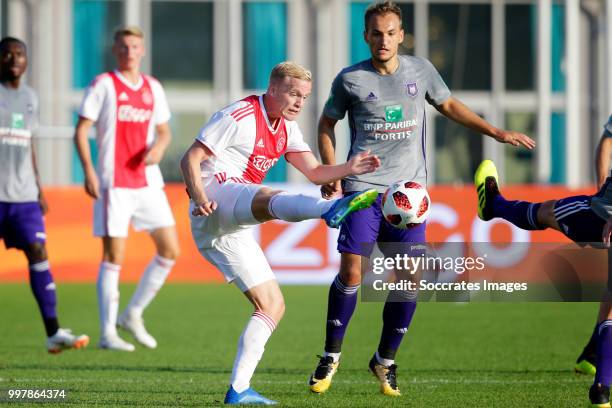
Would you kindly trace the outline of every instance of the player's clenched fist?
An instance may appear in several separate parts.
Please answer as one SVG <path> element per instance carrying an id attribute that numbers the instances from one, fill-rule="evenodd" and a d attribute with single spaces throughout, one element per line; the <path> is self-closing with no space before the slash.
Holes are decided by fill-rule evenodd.
<path id="1" fill-rule="evenodd" d="M 192 215 L 197 217 L 198 216 L 208 216 L 212 214 L 216 209 L 218 204 L 214 201 L 205 201 L 201 203 L 196 205 L 192 211 Z"/>
<path id="2" fill-rule="evenodd" d="M 342 197 L 342 191 L 341 184 L 340 180 L 337 180 L 331 183 L 322 185 L 321 188 L 321 194 L 324 199 L 330 199 L 335 197 L 336 198 Z"/>

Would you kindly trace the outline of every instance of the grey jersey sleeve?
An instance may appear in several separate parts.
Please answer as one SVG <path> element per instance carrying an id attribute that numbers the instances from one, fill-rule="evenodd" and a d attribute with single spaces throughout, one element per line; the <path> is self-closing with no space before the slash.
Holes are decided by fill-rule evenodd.
<path id="1" fill-rule="evenodd" d="M 426 98 L 428 102 L 432 105 L 439 105 L 449 98 L 451 94 L 449 89 L 442 78 L 439 73 L 430 61 L 426 59 L 423 59 L 428 79 L 428 87 L 426 91 Z"/>
<path id="2" fill-rule="evenodd" d="M 343 119 L 350 105 L 349 94 L 346 87 L 341 73 L 337 75 L 333 82 L 329 97 L 324 107 L 323 114 L 328 117 L 334 119 L 339 120 Z"/>
<path id="3" fill-rule="evenodd" d="M 604 127 L 604 135 L 607 137 L 612 137 L 612 115 L 610 115 L 607 122 Z"/>
<path id="4" fill-rule="evenodd" d="M 40 126 L 39 122 L 40 118 L 39 105 L 39 101 L 37 93 L 32 89 L 28 87 L 28 95 L 30 103 L 28 107 L 29 113 L 31 114 L 29 122 L 29 127 L 33 137 L 38 136 L 39 132 L 39 126 Z"/>

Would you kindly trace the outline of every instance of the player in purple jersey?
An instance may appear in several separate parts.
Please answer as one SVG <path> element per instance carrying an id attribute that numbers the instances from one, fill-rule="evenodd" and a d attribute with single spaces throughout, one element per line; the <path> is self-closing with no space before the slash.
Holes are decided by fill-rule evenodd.
<path id="1" fill-rule="evenodd" d="M 58 353 L 65 349 L 86 347 L 90 339 L 85 335 L 75 336 L 67 329 L 60 329 L 57 316 L 55 283 L 50 272 L 45 243 L 46 237 L 43 216 L 47 211 L 47 205 L 40 186 L 32 140 L 37 128 L 38 102 L 35 92 L 22 82 L 21 78 L 27 67 L 27 51 L 25 43 L 13 37 L 5 37 L 0 42 L 0 236 L 7 249 L 16 248 L 24 252 L 29 264 L 30 285 L 42 316 L 47 336 L 47 349 L 49 353 Z"/>
<path id="2" fill-rule="evenodd" d="M 597 194 L 590 196 L 575 196 L 538 203 L 506 200 L 499 192 L 497 169 L 491 160 L 484 160 L 475 172 L 474 180 L 478 196 L 478 216 L 486 222 L 494 218 L 502 218 L 525 230 L 540 230 L 551 228 L 559 231 L 576 243 L 598 247 L 610 247 L 610 237 L 612 233 L 612 177 L 608 177 Z M 597 326 L 592 339 L 595 350 L 594 360 L 596 367 L 595 380 L 588 393 L 593 407 L 610 407 L 609 394 L 609 387 L 612 380 L 612 312 L 610 298 L 612 283 L 610 264 L 612 252 L 608 250 L 609 269 L 607 289 L 604 293 L 600 306 Z"/>
<path id="3" fill-rule="evenodd" d="M 533 148 L 535 142 L 524 134 L 495 128 L 451 95 L 446 85 L 433 65 L 427 59 L 398 54 L 398 48 L 404 37 L 400 8 L 388 1 L 372 5 L 366 10 L 364 38 L 370 49 L 371 58 L 344 69 L 336 77 L 319 123 L 319 149 L 323 164 L 335 164 L 335 124 L 348 113 L 351 136 L 349 158 L 363 151 L 372 150 L 381 160 L 381 166 L 376 173 L 348 177 L 322 188 L 323 198 L 330 198 L 338 194 L 374 188 L 381 194 L 393 183 L 400 180 L 412 180 L 426 186 L 425 139 L 425 110 L 427 102 L 448 118 L 479 133 L 487 135 L 502 143 Z M 361 281 L 362 259 L 369 257 L 376 242 L 403 242 L 424 243 L 426 224 L 407 230 L 392 228 L 382 217 L 379 194 L 378 201 L 370 208 L 348 217 L 340 230 L 337 249 L 341 254 L 340 270 L 329 290 L 325 345 L 323 354 L 309 381 L 311 392 L 321 393 L 327 390 L 339 365 L 342 343 L 357 302 L 357 294 Z M 383 326 L 377 350 L 370 361 L 369 368 L 379 381 L 382 393 L 391 396 L 400 396 L 396 378 L 395 355 L 410 324 L 416 308 L 416 294 L 405 291 L 391 291 L 383 308 Z"/>
<path id="4" fill-rule="evenodd" d="M 600 139 L 597 149 L 596 158 L 596 166 L 597 186 L 599 190 L 604 185 L 608 173 L 610 169 L 610 156 L 612 153 L 612 115 L 610 115 Z M 591 336 L 591 337 L 581 353 L 576 360 L 575 369 L 577 373 L 593 375 L 596 373 L 596 364 L 597 342 L 599 328 L 599 324 L 597 321 Z"/>

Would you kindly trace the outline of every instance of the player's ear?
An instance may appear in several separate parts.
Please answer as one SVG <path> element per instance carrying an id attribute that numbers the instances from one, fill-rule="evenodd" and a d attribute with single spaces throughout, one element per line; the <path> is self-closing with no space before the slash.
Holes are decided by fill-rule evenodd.
<path id="1" fill-rule="evenodd" d="M 271 96 L 275 96 L 278 86 L 277 80 L 274 80 L 274 79 L 270 81 L 267 94 L 268 93 Z"/>

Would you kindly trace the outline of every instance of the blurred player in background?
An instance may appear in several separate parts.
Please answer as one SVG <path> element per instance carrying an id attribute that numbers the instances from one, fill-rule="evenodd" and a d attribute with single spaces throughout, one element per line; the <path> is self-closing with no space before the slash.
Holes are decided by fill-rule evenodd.
<path id="1" fill-rule="evenodd" d="M 474 178 L 478 196 L 478 216 L 485 221 L 500 217 L 525 230 L 540 230 L 551 228 L 561 232 L 575 242 L 601 247 L 601 242 L 609 248 L 612 229 L 612 177 L 607 178 L 598 193 L 592 196 L 575 196 L 538 203 L 506 200 L 499 191 L 498 176 L 494 163 L 489 160 L 484 160 L 476 171 Z M 612 278 L 610 269 L 612 258 L 612 250 L 608 250 L 609 270 L 608 285 L 601 302 L 596 330 L 591 339 L 594 355 L 596 370 L 594 383 L 590 389 L 589 396 L 593 407 L 610 407 L 609 397 L 610 393 L 609 387 L 612 380 L 612 312 L 610 298 L 612 287 Z"/>
<path id="2" fill-rule="evenodd" d="M 401 9 L 390 1 L 373 4 L 366 10 L 364 38 L 370 49 L 371 58 L 344 69 L 336 77 L 319 123 L 319 150 L 324 164 L 335 164 L 335 125 L 348 111 L 351 136 L 349 158 L 369 149 L 381 159 L 381 168 L 375 173 L 346 177 L 341 184 L 336 182 L 322 187 L 322 196 L 327 198 L 368 188 L 373 188 L 382 194 L 393 181 L 412 180 L 426 186 L 425 137 L 425 102 L 429 103 L 445 116 L 474 131 L 490 136 L 499 142 L 531 148 L 536 144 L 528 137 L 520 133 L 497 129 L 452 97 L 448 88 L 432 64 L 424 58 L 398 55 L 398 48 L 404 37 Z M 357 292 L 361 282 L 362 257 L 368 258 L 376 242 L 425 242 L 425 224 L 406 230 L 395 229 L 383 219 L 381 208 L 381 194 L 376 203 L 368 209 L 348 217 L 339 234 L 338 250 L 341 254 L 340 272 L 330 286 L 324 352 L 310 380 L 310 391 L 321 393 L 327 390 L 338 367 L 343 339 L 357 302 Z M 391 291 L 384 306 L 382 331 L 378 348 L 370 360 L 369 368 L 379 381 L 383 394 L 391 396 L 399 396 L 394 359 L 403 337 L 407 331 L 416 308 L 416 293 Z"/>
<path id="3" fill-rule="evenodd" d="M 252 226 L 274 219 L 296 222 L 302 220 L 323 218 L 330 227 L 336 228 L 348 214 L 371 205 L 378 193 L 371 189 L 360 192 L 339 200 L 330 201 L 304 195 L 275 191 L 261 185 L 269 169 L 277 162 L 281 155 L 312 182 L 318 184 L 328 183 L 346 176 L 362 174 L 374 171 L 380 163 L 377 157 L 365 152 L 356 155 L 345 164 L 328 166 L 320 164 L 312 153 L 295 121 L 311 91 L 311 73 L 297 64 L 290 62 L 277 64 L 271 72 L 268 89 L 264 95 L 247 97 L 215 113 L 204 127 L 181 161 L 181 169 L 191 199 L 190 214 L 192 233 L 200 253 L 221 271 L 228 282 L 234 282 L 255 308 L 239 340 L 230 386 L 225 398 L 225 404 L 276 404 L 250 388 L 250 380 L 263 353 L 265 345 L 284 313 L 285 305 L 282 293 L 262 250 L 253 236 Z"/>
<path id="4" fill-rule="evenodd" d="M 606 180 L 610 167 L 610 156 L 612 153 L 612 116 L 611 114 L 605 126 L 598 145 L 596 155 L 596 174 L 598 191 L 602 187 Z M 599 319 L 595 326 L 591 336 L 586 346 L 576 360 L 575 371 L 579 373 L 594 375 L 596 372 L 597 342 L 599 327 Z"/>
<path id="5" fill-rule="evenodd" d="M 56 287 L 51 274 L 47 255 L 45 226 L 43 216 L 48 209 L 41 186 L 37 169 L 35 153 L 32 141 L 36 134 L 38 126 L 38 99 L 36 93 L 21 80 L 28 64 L 26 44 L 20 40 L 12 37 L 5 37 L 0 42 L 0 236 L 7 249 L 16 248 L 24 252 L 29 264 L 30 285 L 42 316 L 47 336 L 47 350 L 51 353 L 58 353 L 65 349 L 86 347 L 89 342 L 89 337 L 85 335 L 75 336 L 68 329 L 59 328 L 56 307 Z"/>
<path id="6" fill-rule="evenodd" d="M 106 349 L 133 351 L 135 347 L 118 336 L 116 325 L 129 331 L 140 344 L 153 349 L 158 344 L 145 328 L 142 317 L 144 309 L 150 304 L 168 276 L 179 253 L 179 248 L 174 219 L 163 188 L 163 179 L 158 164 L 171 140 L 169 124 L 170 113 L 163 88 L 155 78 L 140 73 L 140 64 L 145 52 L 143 34 L 137 27 L 126 27 L 115 32 L 113 50 L 118 65 L 115 70 L 98 76 L 87 89 L 79 113 L 79 120 L 76 127 L 75 142 L 85 175 L 85 190 L 94 200 L 94 235 L 102 238 L 103 252 L 97 283 L 101 335 L 99 346 Z M 146 268 L 136 289 L 124 312 L 117 318 L 119 303 L 119 276 L 124 257 L 125 245 L 130 222 L 138 230 L 148 231 L 158 251 Z M 98 162 L 95 169 L 92 162 L 88 139 L 89 130 L 95 124 L 98 151 Z"/>

